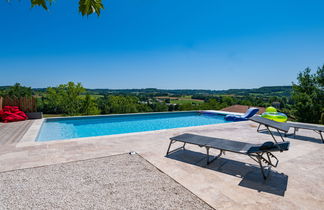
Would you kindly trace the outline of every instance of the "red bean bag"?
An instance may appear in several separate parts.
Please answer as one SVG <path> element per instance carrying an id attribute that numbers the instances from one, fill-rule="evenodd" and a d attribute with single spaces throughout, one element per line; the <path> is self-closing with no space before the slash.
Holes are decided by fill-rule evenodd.
<path id="1" fill-rule="evenodd" d="M 6 106 L 2 109 L 5 111 L 12 112 L 10 113 L 15 113 L 19 111 L 20 111 L 18 107 L 16 106 Z"/>
<path id="2" fill-rule="evenodd" d="M 12 114 L 10 115 L 5 117 L 4 120 L 5 123 L 10 122 L 23 121 L 27 119 L 23 117 L 16 114 Z"/>
<path id="3" fill-rule="evenodd" d="M 20 111 L 18 107 L 16 106 L 6 106 L 2 109 L 4 110 L 0 110 L 0 120 L 1 118 L 4 123 L 11 122 L 13 122 L 27 120 L 28 118 L 26 114 L 24 112 Z"/>
<path id="4" fill-rule="evenodd" d="M 15 114 L 20 116 L 26 119 L 28 118 L 26 114 L 25 113 L 21 111 L 17 111 L 16 113 L 15 111 Z"/>

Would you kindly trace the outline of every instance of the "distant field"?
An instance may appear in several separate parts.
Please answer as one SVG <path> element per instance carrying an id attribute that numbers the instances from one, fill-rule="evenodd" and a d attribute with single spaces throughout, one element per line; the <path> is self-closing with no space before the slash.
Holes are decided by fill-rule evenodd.
<path id="1" fill-rule="evenodd" d="M 170 99 L 170 102 L 173 104 L 180 104 L 180 105 L 182 104 L 195 103 L 197 104 L 204 103 L 204 100 L 194 99 L 191 98 L 191 96 L 175 97 L 166 97 L 162 96 L 164 97 L 156 97 L 156 98 L 161 100 Z"/>
<path id="2" fill-rule="evenodd" d="M 203 100 L 189 99 L 181 99 L 177 100 L 171 100 L 169 101 L 173 104 L 181 104 L 179 105 L 183 104 L 187 104 L 189 103 L 194 104 L 192 103 L 199 104 L 204 103 L 204 102 Z"/>

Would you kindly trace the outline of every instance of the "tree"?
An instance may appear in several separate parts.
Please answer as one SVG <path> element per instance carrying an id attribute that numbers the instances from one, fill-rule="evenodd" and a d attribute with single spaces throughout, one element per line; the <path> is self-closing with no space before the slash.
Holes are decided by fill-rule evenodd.
<path id="1" fill-rule="evenodd" d="M 319 98 L 323 100 L 320 102 L 322 106 L 321 109 L 321 114 L 319 123 L 322 124 L 324 124 L 324 103 L 323 105 L 324 101 L 323 102 L 324 98 L 324 64 L 321 68 L 319 67 L 317 71 L 317 75 L 316 80 L 318 84 L 320 91 L 319 90 L 320 95 L 319 93 Z"/>
<path id="2" fill-rule="evenodd" d="M 223 108 L 225 107 L 227 107 L 218 102 L 215 98 L 212 98 L 210 99 L 205 103 L 202 104 L 200 109 L 205 110 L 218 110 Z"/>
<path id="3" fill-rule="evenodd" d="M 183 103 L 185 104 L 180 104 L 180 110 L 183 111 L 195 110 L 196 109 L 195 105 L 194 107 L 192 103 Z"/>
<path id="4" fill-rule="evenodd" d="M 63 103 L 63 96 L 57 93 L 58 92 L 57 88 L 55 88 L 49 87 L 48 89 L 47 87 L 46 94 L 42 97 L 43 105 L 43 109 L 39 109 L 46 113 L 57 114 L 59 114 L 63 113 L 63 108 L 61 104 Z"/>
<path id="5" fill-rule="evenodd" d="M 293 92 L 292 97 L 294 101 L 293 110 L 293 114 L 297 120 L 302 122 L 319 123 L 323 123 L 324 103 L 324 84 L 323 86 L 324 64 L 320 69 L 320 66 L 315 74 L 311 74 L 311 69 L 307 68 L 302 72 L 298 74 L 297 80 L 298 80 L 297 84 L 293 84 Z"/>
<path id="6" fill-rule="evenodd" d="M 140 102 L 138 97 L 134 96 L 111 95 L 110 95 L 106 95 L 106 96 L 97 99 L 97 103 L 103 114 L 118 113 L 129 113 L 144 112 L 148 112 L 153 110 L 146 104 L 148 103 L 142 103 Z"/>
<path id="7" fill-rule="evenodd" d="M 233 97 L 229 96 L 223 96 L 222 99 L 222 103 L 226 104 L 226 106 L 231 106 L 235 104 L 235 101 Z"/>
<path id="8" fill-rule="evenodd" d="M 20 85 L 22 84 L 18 83 L 17 83 L 13 86 L 9 87 L 9 89 L 5 91 L 3 95 L 19 97 L 32 96 L 32 91 L 31 87 L 26 87 Z"/>
<path id="9" fill-rule="evenodd" d="M 92 14 L 95 13 L 99 16 L 101 12 L 102 9 L 104 9 L 104 7 L 102 3 L 102 0 L 79 0 L 79 11 L 82 15 L 83 16 L 87 16 Z M 48 10 L 48 6 L 53 4 L 54 0 L 30 0 L 32 8 L 36 6 L 39 6 L 45 9 L 46 10 Z M 10 1 L 12 0 L 8 0 L 6 1 Z"/>
<path id="10" fill-rule="evenodd" d="M 58 90 L 58 94 L 60 94 L 61 95 L 63 99 L 62 103 L 63 109 L 68 115 L 75 115 L 80 113 L 81 103 L 82 103 L 80 95 L 85 92 L 85 87 L 84 89 L 80 82 L 76 84 L 73 82 L 69 82 L 68 84 L 60 85 L 59 84 Z"/>
<path id="11" fill-rule="evenodd" d="M 96 115 L 100 113 L 100 109 L 99 111 L 97 104 L 93 98 L 88 94 L 85 97 L 85 98 L 82 103 L 81 113 L 85 115 Z"/>
<path id="12" fill-rule="evenodd" d="M 46 92 L 46 95 L 44 99 L 44 105 L 47 109 L 51 110 L 55 113 L 61 113 L 69 115 L 77 115 L 81 113 L 82 106 L 83 102 L 81 96 L 81 94 L 85 92 L 85 90 L 81 84 L 82 83 L 79 83 L 75 84 L 74 82 L 70 82 L 67 84 L 63 84 L 53 88 L 49 87 Z"/>
<path id="13" fill-rule="evenodd" d="M 168 107 L 165 103 L 158 102 L 156 102 L 152 104 L 151 103 L 151 107 L 154 112 L 163 112 L 168 111 L 169 108 Z"/>
<path id="14" fill-rule="evenodd" d="M 320 89 L 323 91 L 324 89 L 324 64 L 322 67 L 318 67 L 317 73 L 316 80 L 318 84 Z"/>

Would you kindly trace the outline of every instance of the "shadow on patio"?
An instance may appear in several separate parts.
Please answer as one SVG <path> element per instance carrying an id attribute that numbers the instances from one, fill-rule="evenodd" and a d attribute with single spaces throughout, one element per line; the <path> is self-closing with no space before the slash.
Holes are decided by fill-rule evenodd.
<path id="1" fill-rule="evenodd" d="M 291 139 L 304 141 L 309 142 L 323 144 L 320 138 L 320 135 L 318 135 L 318 138 L 310 137 L 309 136 L 299 135 L 297 132 L 295 137 L 293 133 L 288 133 L 285 137 L 285 134 L 281 133 L 281 134 L 285 140 L 287 140 Z M 277 131 L 271 130 L 274 136 L 279 137 L 280 137 L 280 135 Z M 261 130 L 258 132 L 262 134 L 266 134 L 270 135 L 268 131 L 266 130 Z M 277 139 L 280 140 L 280 138 Z"/>
<path id="2" fill-rule="evenodd" d="M 265 192 L 281 196 L 284 196 L 285 192 L 287 188 L 288 180 L 288 176 L 282 173 L 279 173 L 272 170 L 270 176 L 266 181 L 262 178 L 259 166 L 254 165 L 229 159 L 225 158 L 220 158 L 215 161 L 209 165 L 206 164 L 206 155 L 198 152 L 187 150 L 174 152 L 166 157 L 168 158 L 202 167 L 222 173 L 233 176 L 243 178 L 239 184 L 240 186 L 256 190 L 260 192 Z"/>

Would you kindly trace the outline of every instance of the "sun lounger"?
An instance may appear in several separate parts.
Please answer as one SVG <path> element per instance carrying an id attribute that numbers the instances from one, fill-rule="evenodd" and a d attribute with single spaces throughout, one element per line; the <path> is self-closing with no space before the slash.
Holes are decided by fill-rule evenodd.
<path id="1" fill-rule="evenodd" d="M 300 129 L 303 129 L 312 130 L 320 135 L 322 142 L 324 143 L 323 135 L 322 134 L 324 131 L 324 126 L 314 125 L 310 124 L 296 123 L 290 123 L 292 122 L 284 123 L 276 122 L 268 119 L 257 116 L 254 116 L 249 119 L 260 124 L 257 130 L 259 133 L 260 129 L 261 124 L 262 125 L 266 126 L 267 130 L 268 130 L 269 130 L 271 135 L 273 136 L 273 135 L 269 129 L 267 127 L 267 125 L 277 126 L 282 128 L 284 127 L 289 129 L 287 130 L 278 129 L 279 134 L 281 135 L 279 131 L 280 130 L 283 131 L 286 136 L 288 132 L 290 127 L 294 128 L 294 136 L 296 136 L 296 132 Z"/>
<path id="2" fill-rule="evenodd" d="M 197 135 L 185 133 L 181 135 L 170 138 L 170 143 L 167 152 L 166 157 L 171 153 L 181 150 L 185 150 L 185 144 L 191 144 L 206 148 L 207 158 L 207 164 L 209 164 L 218 158 L 223 154 L 225 154 L 225 151 L 237 153 L 247 155 L 259 164 L 262 175 L 264 179 L 268 179 L 269 173 L 266 175 L 265 171 L 265 167 L 268 167 L 270 173 L 271 166 L 275 167 L 278 165 L 279 161 L 276 156 L 273 155 L 272 152 L 280 152 L 289 150 L 289 142 L 279 142 L 281 143 L 266 142 L 262 144 L 253 144 L 236 141 L 230 140 L 211 137 Z M 219 155 L 210 160 L 209 149 L 216 149 L 220 151 Z M 171 151 L 170 152 L 171 147 L 175 142 L 182 142 L 184 145 Z M 267 166 L 263 166 L 264 163 Z"/>
<path id="3" fill-rule="evenodd" d="M 244 121 L 248 120 L 248 119 L 256 114 L 259 110 L 258 108 L 249 108 L 244 115 L 227 115 L 225 116 L 225 120 L 232 121 Z"/>
<path id="4" fill-rule="evenodd" d="M 324 133 L 324 126 L 321 126 L 309 124 L 295 123 L 289 123 L 291 122 L 287 123 L 290 127 L 294 128 L 294 134 L 293 132 L 294 137 L 296 136 L 296 132 L 300 129 L 312 130 L 317 133 L 320 134 L 321 139 L 324 144 L 324 139 L 322 133 Z"/>
<path id="5" fill-rule="evenodd" d="M 275 142 L 277 142 L 276 138 L 275 137 L 270 128 L 277 130 L 283 142 L 285 141 L 281 133 L 282 131 L 285 135 L 289 130 L 289 128 L 290 128 L 288 124 L 284 123 L 277 122 L 269 119 L 258 116 L 254 116 L 248 119 L 255 122 L 260 124 L 259 125 L 257 129 L 258 133 L 260 130 L 261 132 L 260 127 L 262 124 L 264 127 L 265 125 L 267 132 L 268 130 Z"/>

